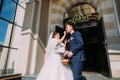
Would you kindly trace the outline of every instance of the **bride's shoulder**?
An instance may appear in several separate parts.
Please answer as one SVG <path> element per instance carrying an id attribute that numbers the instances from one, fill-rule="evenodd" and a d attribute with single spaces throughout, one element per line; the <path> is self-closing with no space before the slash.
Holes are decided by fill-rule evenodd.
<path id="1" fill-rule="evenodd" d="M 53 37 L 51 41 L 54 42 L 58 42 L 58 40 L 54 38 Z"/>
<path id="2" fill-rule="evenodd" d="M 51 40 L 55 40 L 53 37 Z"/>

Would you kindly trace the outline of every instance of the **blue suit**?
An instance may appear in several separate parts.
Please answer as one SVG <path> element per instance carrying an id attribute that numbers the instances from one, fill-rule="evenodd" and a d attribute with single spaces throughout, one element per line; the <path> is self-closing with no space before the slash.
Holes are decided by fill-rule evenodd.
<path id="1" fill-rule="evenodd" d="M 73 55 L 70 59 L 71 64 L 70 64 L 73 74 L 74 80 L 82 80 L 82 73 L 83 63 L 85 60 L 85 54 L 83 49 L 84 43 L 81 35 L 80 32 L 76 31 L 72 33 L 70 37 L 69 46 L 69 52 L 70 50 L 73 54 Z"/>

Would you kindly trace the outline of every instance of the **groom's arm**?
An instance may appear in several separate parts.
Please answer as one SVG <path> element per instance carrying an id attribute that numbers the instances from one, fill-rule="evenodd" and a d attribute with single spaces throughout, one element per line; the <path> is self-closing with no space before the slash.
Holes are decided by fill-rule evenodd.
<path id="1" fill-rule="evenodd" d="M 82 49 L 83 49 L 84 44 L 81 34 L 79 32 L 75 32 L 73 36 L 74 40 L 75 38 L 76 46 L 71 50 L 69 51 L 73 53 L 73 55 L 77 54 L 78 51 Z"/>

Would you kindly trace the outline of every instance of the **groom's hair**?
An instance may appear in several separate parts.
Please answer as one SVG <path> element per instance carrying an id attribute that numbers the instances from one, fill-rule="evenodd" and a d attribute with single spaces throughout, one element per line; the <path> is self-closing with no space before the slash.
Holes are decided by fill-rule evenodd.
<path id="1" fill-rule="evenodd" d="M 70 25 L 74 30 L 74 25 L 72 23 L 68 22 L 67 23 L 66 21 L 65 26 Z"/>

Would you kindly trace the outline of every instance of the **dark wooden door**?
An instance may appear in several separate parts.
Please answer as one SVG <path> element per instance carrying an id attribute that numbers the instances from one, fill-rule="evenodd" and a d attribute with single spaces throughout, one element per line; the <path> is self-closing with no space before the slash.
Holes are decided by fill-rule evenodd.
<path id="1" fill-rule="evenodd" d="M 102 74 L 108 77 L 111 77 L 111 73 L 110 64 L 108 53 L 107 43 L 106 42 L 106 38 L 104 26 L 103 23 L 104 25 L 103 18 L 101 18 L 98 23 L 97 28 L 98 26 L 97 30 L 98 34 L 98 53 L 100 65 L 100 69 L 102 70 L 100 70 Z"/>
<path id="2" fill-rule="evenodd" d="M 64 29 L 56 25 L 55 27 L 55 31 L 60 33 L 61 38 L 63 35 Z"/>

